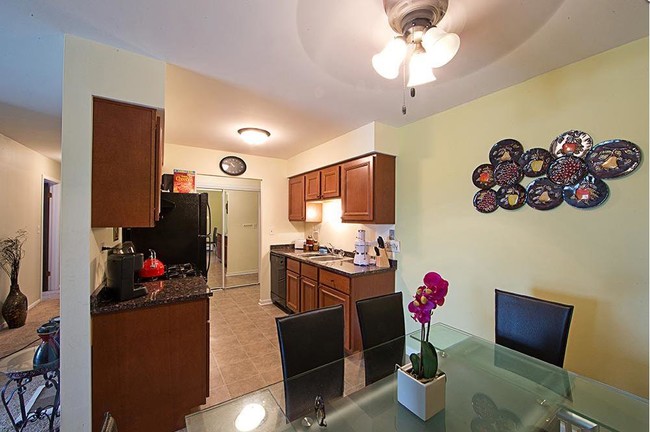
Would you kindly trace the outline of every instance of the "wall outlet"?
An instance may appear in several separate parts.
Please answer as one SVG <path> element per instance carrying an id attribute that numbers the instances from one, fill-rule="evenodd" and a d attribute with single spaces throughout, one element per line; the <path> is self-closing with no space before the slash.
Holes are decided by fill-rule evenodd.
<path id="1" fill-rule="evenodd" d="M 386 249 L 390 251 L 395 253 L 399 253 L 401 251 L 400 246 L 400 241 L 396 240 L 389 240 L 386 244 Z"/>

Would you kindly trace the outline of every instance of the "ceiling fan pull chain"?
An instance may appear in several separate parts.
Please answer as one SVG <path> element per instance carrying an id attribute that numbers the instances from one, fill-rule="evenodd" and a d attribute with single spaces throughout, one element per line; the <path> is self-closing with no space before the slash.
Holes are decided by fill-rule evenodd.
<path id="1" fill-rule="evenodd" d="M 403 96 L 402 115 L 406 115 L 407 112 L 406 103 L 406 63 L 405 61 L 402 66 L 403 70 Z"/>

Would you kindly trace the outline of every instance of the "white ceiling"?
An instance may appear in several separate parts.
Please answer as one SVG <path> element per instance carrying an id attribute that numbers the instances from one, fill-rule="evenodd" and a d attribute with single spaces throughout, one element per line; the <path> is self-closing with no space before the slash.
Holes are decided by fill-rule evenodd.
<path id="1" fill-rule="evenodd" d="M 175 0 L 0 0 L 0 132 L 53 158 L 59 159 L 63 34 L 68 33 L 166 61 L 179 67 L 168 67 L 166 95 L 166 141 L 180 144 L 285 158 L 375 120 L 398 127 L 548 71 L 648 35 L 648 1 L 637 0 L 450 0 L 448 13 L 439 26 L 461 35 L 461 49 L 454 60 L 436 71 L 437 81 L 417 89 L 417 97 L 407 100 L 408 114 L 402 116 L 402 80 L 385 81 L 372 70 L 370 59 L 392 35 L 380 0 L 239 0 L 235 1 Z M 242 126 L 264 127 L 271 132 L 271 140 L 265 146 L 251 147 L 240 142 L 235 131 Z"/>

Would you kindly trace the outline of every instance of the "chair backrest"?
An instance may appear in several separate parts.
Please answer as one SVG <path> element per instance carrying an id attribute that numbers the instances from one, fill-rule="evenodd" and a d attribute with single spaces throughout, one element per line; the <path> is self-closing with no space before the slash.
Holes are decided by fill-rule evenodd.
<path id="1" fill-rule="evenodd" d="M 543 300 L 523 295 L 503 291 L 495 289 L 495 340 L 498 344 L 558 366 L 563 367 L 569 331 L 574 306 Z"/>
<path id="2" fill-rule="evenodd" d="M 396 364 L 402 365 L 404 361 L 404 337 L 405 333 L 404 312 L 401 292 L 389 294 L 357 301 L 356 305 L 362 339 L 364 354 L 365 380 L 368 385 L 393 373 Z"/>
<path id="3" fill-rule="evenodd" d="M 104 420 L 102 425 L 101 432 L 118 432 L 118 430 L 116 422 L 114 418 L 110 413 L 111 412 L 106 412 L 104 416 Z"/>
<path id="4" fill-rule="evenodd" d="M 326 401 L 331 398 L 341 396 L 343 392 L 344 374 L 344 318 L 342 305 L 334 306 L 276 318 L 282 364 L 285 393 L 285 414 L 292 421 L 313 410 L 315 397 L 319 395 Z"/>

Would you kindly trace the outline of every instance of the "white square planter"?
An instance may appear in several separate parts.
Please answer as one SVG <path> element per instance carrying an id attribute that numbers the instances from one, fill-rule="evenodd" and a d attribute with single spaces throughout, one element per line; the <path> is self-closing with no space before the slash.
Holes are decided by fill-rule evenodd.
<path id="1" fill-rule="evenodd" d="M 399 368 L 397 372 L 397 394 L 398 402 L 407 408 L 421 419 L 426 421 L 441 411 L 445 408 L 445 399 L 446 375 L 442 373 L 427 383 L 423 383 L 412 377 L 409 373 L 412 367 L 410 363 Z"/>

